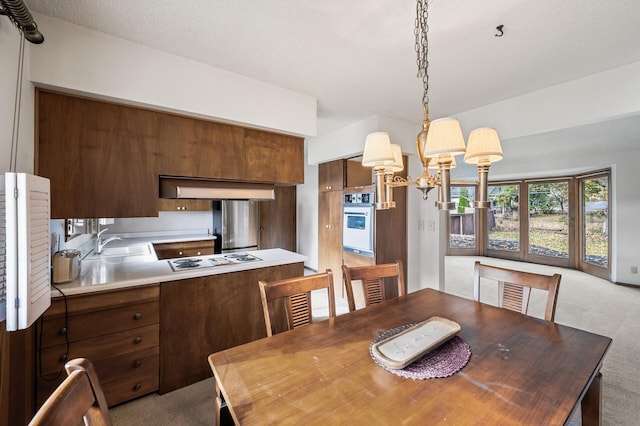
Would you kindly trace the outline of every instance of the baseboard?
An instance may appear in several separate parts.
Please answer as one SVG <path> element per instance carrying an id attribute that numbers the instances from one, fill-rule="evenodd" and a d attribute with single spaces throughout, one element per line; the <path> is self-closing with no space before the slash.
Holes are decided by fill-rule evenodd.
<path id="1" fill-rule="evenodd" d="M 640 285 L 638 284 L 633 284 L 621 282 L 615 282 L 614 284 L 627 287 L 636 288 L 640 288 Z"/>

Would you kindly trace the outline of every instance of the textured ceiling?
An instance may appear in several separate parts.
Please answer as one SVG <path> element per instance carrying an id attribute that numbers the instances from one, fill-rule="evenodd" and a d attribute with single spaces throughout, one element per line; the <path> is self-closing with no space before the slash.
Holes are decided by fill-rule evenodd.
<path id="1" fill-rule="evenodd" d="M 381 114 L 415 124 L 421 119 L 421 83 L 416 77 L 413 27 L 415 16 L 415 2 L 406 0 L 201 0 L 179 1 L 153 0 L 25 0 L 30 10 L 309 95 L 318 98 L 318 133 L 322 134 L 373 114 Z M 640 60 L 640 0 L 433 0 L 430 5 L 430 86 L 429 93 L 432 117 L 450 115 Z M 496 26 L 503 24 L 504 36 L 496 37 Z"/>

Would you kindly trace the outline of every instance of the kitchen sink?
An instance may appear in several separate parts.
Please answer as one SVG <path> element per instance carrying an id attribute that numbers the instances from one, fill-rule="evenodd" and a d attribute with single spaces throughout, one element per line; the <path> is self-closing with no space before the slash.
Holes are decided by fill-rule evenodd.
<path id="1" fill-rule="evenodd" d="M 86 259 L 93 259 L 111 257 L 138 256 L 151 254 L 150 250 L 149 245 L 137 245 L 133 246 L 113 247 L 104 247 L 100 255 L 96 254 L 94 250 Z"/>

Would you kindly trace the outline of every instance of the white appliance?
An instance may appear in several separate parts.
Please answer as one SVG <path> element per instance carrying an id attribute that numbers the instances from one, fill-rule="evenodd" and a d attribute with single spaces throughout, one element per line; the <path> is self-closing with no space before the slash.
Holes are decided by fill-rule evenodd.
<path id="1" fill-rule="evenodd" d="M 375 209 L 373 203 L 374 197 L 374 193 L 356 193 L 352 194 L 345 194 L 343 206 L 343 250 L 349 252 L 369 257 L 374 257 L 374 231 Z"/>
<path id="2" fill-rule="evenodd" d="M 174 272 L 177 272 L 186 270 L 216 267 L 232 264 L 244 263 L 263 260 L 261 258 L 247 253 L 239 252 L 222 255 L 215 255 L 211 257 L 204 257 L 182 258 L 168 260 L 171 267 Z"/>
<path id="3" fill-rule="evenodd" d="M 7 173 L 0 175 L 0 197 L 3 201 L 0 205 L 0 216 L 2 232 L 0 232 L 0 297 L 3 283 L 6 288 L 6 331 L 13 331 L 28 328 L 51 304 L 50 202 L 50 184 L 48 179 L 23 173 Z"/>

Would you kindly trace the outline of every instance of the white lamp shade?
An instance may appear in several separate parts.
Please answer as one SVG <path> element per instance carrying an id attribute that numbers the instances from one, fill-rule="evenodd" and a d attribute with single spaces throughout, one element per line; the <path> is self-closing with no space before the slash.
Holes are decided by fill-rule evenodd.
<path id="1" fill-rule="evenodd" d="M 387 132 L 375 132 L 367 135 L 365 145 L 362 162 L 363 166 L 369 167 L 378 166 L 384 166 L 393 163 L 394 159 L 389 136 Z"/>
<path id="2" fill-rule="evenodd" d="M 440 158 L 449 157 L 451 160 L 450 169 L 452 169 L 456 168 L 457 164 L 455 157 L 456 156 L 452 156 L 449 154 L 443 154 L 438 157 L 432 157 L 432 158 L 428 166 L 429 169 L 438 169 L 438 161 Z"/>
<path id="3" fill-rule="evenodd" d="M 393 163 L 385 165 L 385 171 L 390 171 L 396 173 L 402 171 L 404 168 L 401 146 L 398 144 L 391 144 L 391 147 L 394 159 Z"/>
<path id="4" fill-rule="evenodd" d="M 470 134 L 467 149 L 464 160 L 467 164 L 495 163 L 503 158 L 503 154 L 499 138 L 496 130 L 492 128 L 479 128 L 474 130 Z"/>
<path id="5" fill-rule="evenodd" d="M 442 154 L 449 154 L 453 156 L 462 154 L 466 151 L 464 139 L 460 125 L 457 119 L 451 117 L 447 117 L 431 121 L 424 151 L 424 157 L 436 157 Z"/>

